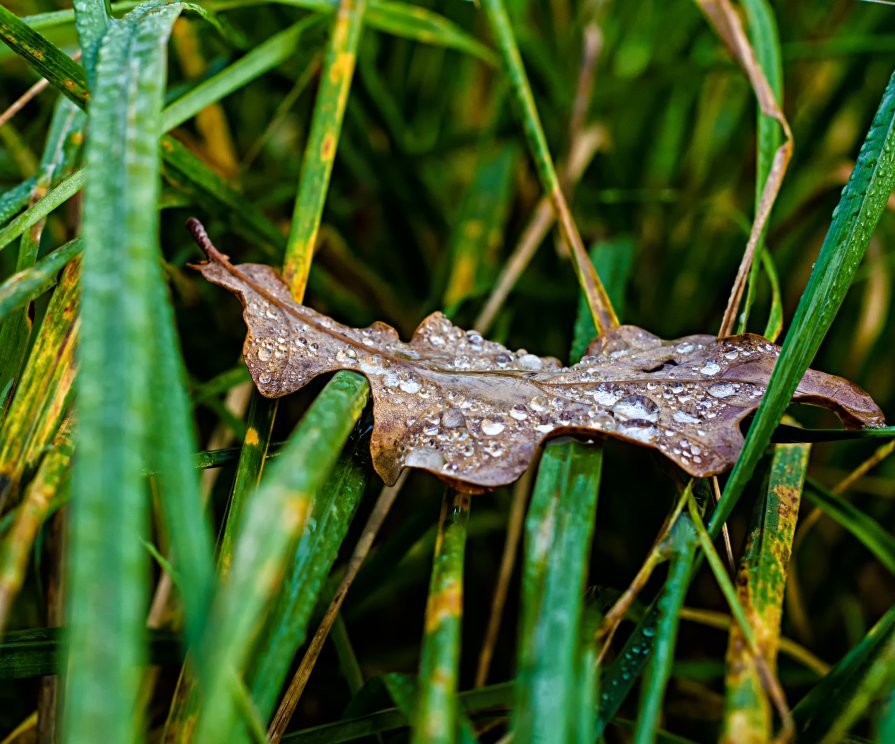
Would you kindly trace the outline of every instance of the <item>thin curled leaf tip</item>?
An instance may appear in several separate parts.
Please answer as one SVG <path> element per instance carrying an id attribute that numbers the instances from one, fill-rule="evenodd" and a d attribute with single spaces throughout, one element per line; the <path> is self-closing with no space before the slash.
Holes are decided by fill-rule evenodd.
<path id="1" fill-rule="evenodd" d="M 393 328 L 379 321 L 364 329 L 350 328 L 293 301 L 287 286 L 272 267 L 255 264 L 233 265 L 213 247 L 197 223 L 190 226 L 210 260 L 196 267 L 209 281 L 227 288 L 242 300 L 248 332 L 242 352 L 257 389 L 266 397 L 279 397 L 298 390 L 319 374 L 348 369 L 365 375 L 371 384 L 375 423 L 370 445 L 375 468 L 385 482 L 393 485 L 404 466 L 427 470 L 463 490 L 480 491 L 508 484 L 522 476 L 543 440 L 558 435 L 610 436 L 656 449 L 694 477 L 708 477 L 733 466 L 744 443 L 739 423 L 758 407 L 780 349 L 756 334 L 719 338 L 702 334 L 666 341 L 634 325 L 617 327 L 594 341 L 578 364 L 564 368 L 560 362 L 485 340 L 477 331 L 459 329 L 439 312 L 426 317 L 409 342 L 403 342 Z M 798 386 L 793 399 L 831 408 L 849 428 L 883 426 L 883 413 L 868 394 L 847 380 L 810 369 Z"/>

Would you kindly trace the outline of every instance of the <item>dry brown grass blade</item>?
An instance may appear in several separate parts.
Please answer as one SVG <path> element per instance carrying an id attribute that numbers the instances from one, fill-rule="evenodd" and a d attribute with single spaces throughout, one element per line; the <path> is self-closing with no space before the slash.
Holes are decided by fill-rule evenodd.
<path id="1" fill-rule="evenodd" d="M 738 15 L 729 0 L 695 0 L 702 11 L 748 77 L 762 113 L 778 121 L 784 134 L 784 142 L 776 152 L 766 181 L 764 185 L 748 241 L 730 295 L 719 332 L 719 336 L 731 335 L 735 326 L 736 318 L 756 251 L 790 161 L 793 149 L 793 138 L 789 124 L 755 55 Z"/>

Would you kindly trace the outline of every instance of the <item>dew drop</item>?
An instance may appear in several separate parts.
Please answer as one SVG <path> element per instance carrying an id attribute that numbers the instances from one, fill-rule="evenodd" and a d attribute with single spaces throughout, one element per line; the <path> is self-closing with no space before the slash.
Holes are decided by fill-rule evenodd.
<path id="1" fill-rule="evenodd" d="M 340 348 L 336 354 L 336 360 L 341 363 L 349 363 L 353 361 L 357 358 L 357 354 L 354 349 L 348 348 Z"/>
<path id="2" fill-rule="evenodd" d="M 710 360 L 706 362 L 700 370 L 699 369 L 700 373 L 708 376 L 712 376 L 718 374 L 722 368 L 715 362 Z"/>
<path id="3" fill-rule="evenodd" d="M 547 400 L 542 396 L 535 396 L 530 402 L 529 404 L 532 410 L 539 413 L 543 412 L 547 410 Z"/>
<path id="4" fill-rule="evenodd" d="M 518 421 L 522 421 L 528 418 L 528 413 L 525 407 L 521 405 L 517 405 L 510 410 L 509 415 L 514 419 Z"/>
<path id="5" fill-rule="evenodd" d="M 648 421 L 638 420 L 633 420 L 619 426 L 618 433 L 621 435 L 641 442 L 648 443 L 654 442 L 659 437 L 659 429 Z"/>
<path id="6" fill-rule="evenodd" d="M 268 384 L 271 380 L 271 376 L 268 372 L 264 372 L 259 375 L 258 379 L 261 384 Z"/>
<path id="7" fill-rule="evenodd" d="M 674 411 L 672 418 L 677 422 L 683 424 L 694 424 L 699 423 L 699 419 L 681 410 Z"/>
<path id="8" fill-rule="evenodd" d="M 263 362 L 266 362 L 270 360 L 272 356 L 272 352 L 271 349 L 263 345 L 257 352 L 258 359 Z"/>
<path id="9" fill-rule="evenodd" d="M 628 419 L 633 419 L 642 420 L 650 422 L 657 422 L 659 414 L 659 407 L 653 400 L 648 397 L 639 395 L 630 395 L 624 397 L 615 404 L 613 408 L 613 413 Z"/>
<path id="10" fill-rule="evenodd" d="M 484 434 L 491 436 L 499 434 L 505 429 L 505 424 L 498 419 L 484 418 L 481 424 L 481 429 Z"/>
<path id="11" fill-rule="evenodd" d="M 521 355 L 518 360 L 520 367 L 527 370 L 538 371 L 543 368 L 543 362 L 537 355 L 525 353 Z"/>
<path id="12" fill-rule="evenodd" d="M 457 408 L 452 408 L 443 412 L 442 417 L 442 423 L 445 428 L 457 428 L 463 426 L 465 419 L 462 413 Z"/>
<path id="13" fill-rule="evenodd" d="M 402 391 L 408 394 L 416 394 L 422 387 L 421 383 L 416 379 L 412 377 L 400 382 L 399 386 Z"/>
<path id="14" fill-rule="evenodd" d="M 708 393 L 712 396 L 720 399 L 729 397 L 737 392 L 737 386 L 731 383 L 721 382 L 713 385 L 708 389 Z"/>

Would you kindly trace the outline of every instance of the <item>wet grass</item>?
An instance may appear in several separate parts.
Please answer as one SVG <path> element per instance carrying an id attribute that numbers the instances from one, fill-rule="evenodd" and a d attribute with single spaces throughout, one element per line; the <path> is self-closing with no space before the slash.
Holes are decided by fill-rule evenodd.
<path id="1" fill-rule="evenodd" d="M 871 392 L 890 416 L 895 402 L 892 298 L 895 164 L 895 9 L 869 3 L 741 2 L 746 60 L 752 52 L 793 131 L 794 153 L 749 276 L 735 326 L 780 339 L 784 350 L 733 473 L 693 484 L 649 451 L 615 442 L 553 442 L 519 487 L 466 498 L 419 472 L 385 490 L 370 465 L 368 386 L 362 378 L 344 372 L 274 404 L 255 395 L 239 360 L 244 329 L 237 304 L 186 267 L 200 256 L 183 224 L 196 215 L 231 258 L 282 266 L 296 298 L 353 325 L 385 320 L 406 335 L 433 309 L 515 347 L 575 360 L 596 332 L 622 319 L 666 337 L 718 329 L 783 134 L 778 119 L 757 110 L 755 86 L 724 48 L 726 2 L 635 3 L 504 0 L 444 3 L 333 0 L 75 3 L 75 10 L 40 0 L 17 0 L 0 8 L 0 111 L 9 110 L 0 131 L 0 732 L 10 742 L 165 741 L 668 742 L 883 741 L 895 731 L 895 471 L 890 446 L 862 438 L 781 445 L 779 423 L 831 428 L 823 414 L 787 403 L 807 365 L 849 377 Z M 50 84 L 15 112 L 8 108 L 41 77 Z M 726 524 L 735 566 L 724 565 Z"/>

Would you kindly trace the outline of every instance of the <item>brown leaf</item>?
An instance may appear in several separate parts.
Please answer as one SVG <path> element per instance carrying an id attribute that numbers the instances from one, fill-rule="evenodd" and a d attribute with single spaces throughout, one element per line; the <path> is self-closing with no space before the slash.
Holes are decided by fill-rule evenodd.
<path id="1" fill-rule="evenodd" d="M 375 468 L 386 483 L 394 484 L 404 466 L 424 469 L 467 490 L 487 489 L 511 483 L 525 471 L 542 440 L 560 434 L 606 435 L 655 448 L 693 476 L 706 477 L 732 467 L 744 442 L 738 423 L 758 407 L 780 348 L 752 334 L 723 338 L 700 334 L 668 342 L 632 325 L 615 328 L 593 342 L 582 361 L 572 367 L 483 339 L 476 331 L 463 331 L 438 312 L 425 319 L 409 343 L 402 342 L 393 328 L 380 322 L 364 329 L 352 329 L 293 301 L 286 285 L 271 267 L 253 264 L 233 266 L 210 246 L 204 246 L 211 261 L 198 267 L 205 277 L 240 296 L 248 329 L 243 356 L 262 395 L 275 398 L 296 391 L 319 374 L 349 369 L 366 375 L 372 387 L 375 422 L 371 445 Z M 793 398 L 833 409 L 847 426 L 882 426 L 882 412 L 863 390 L 843 379 L 809 369 Z"/>

